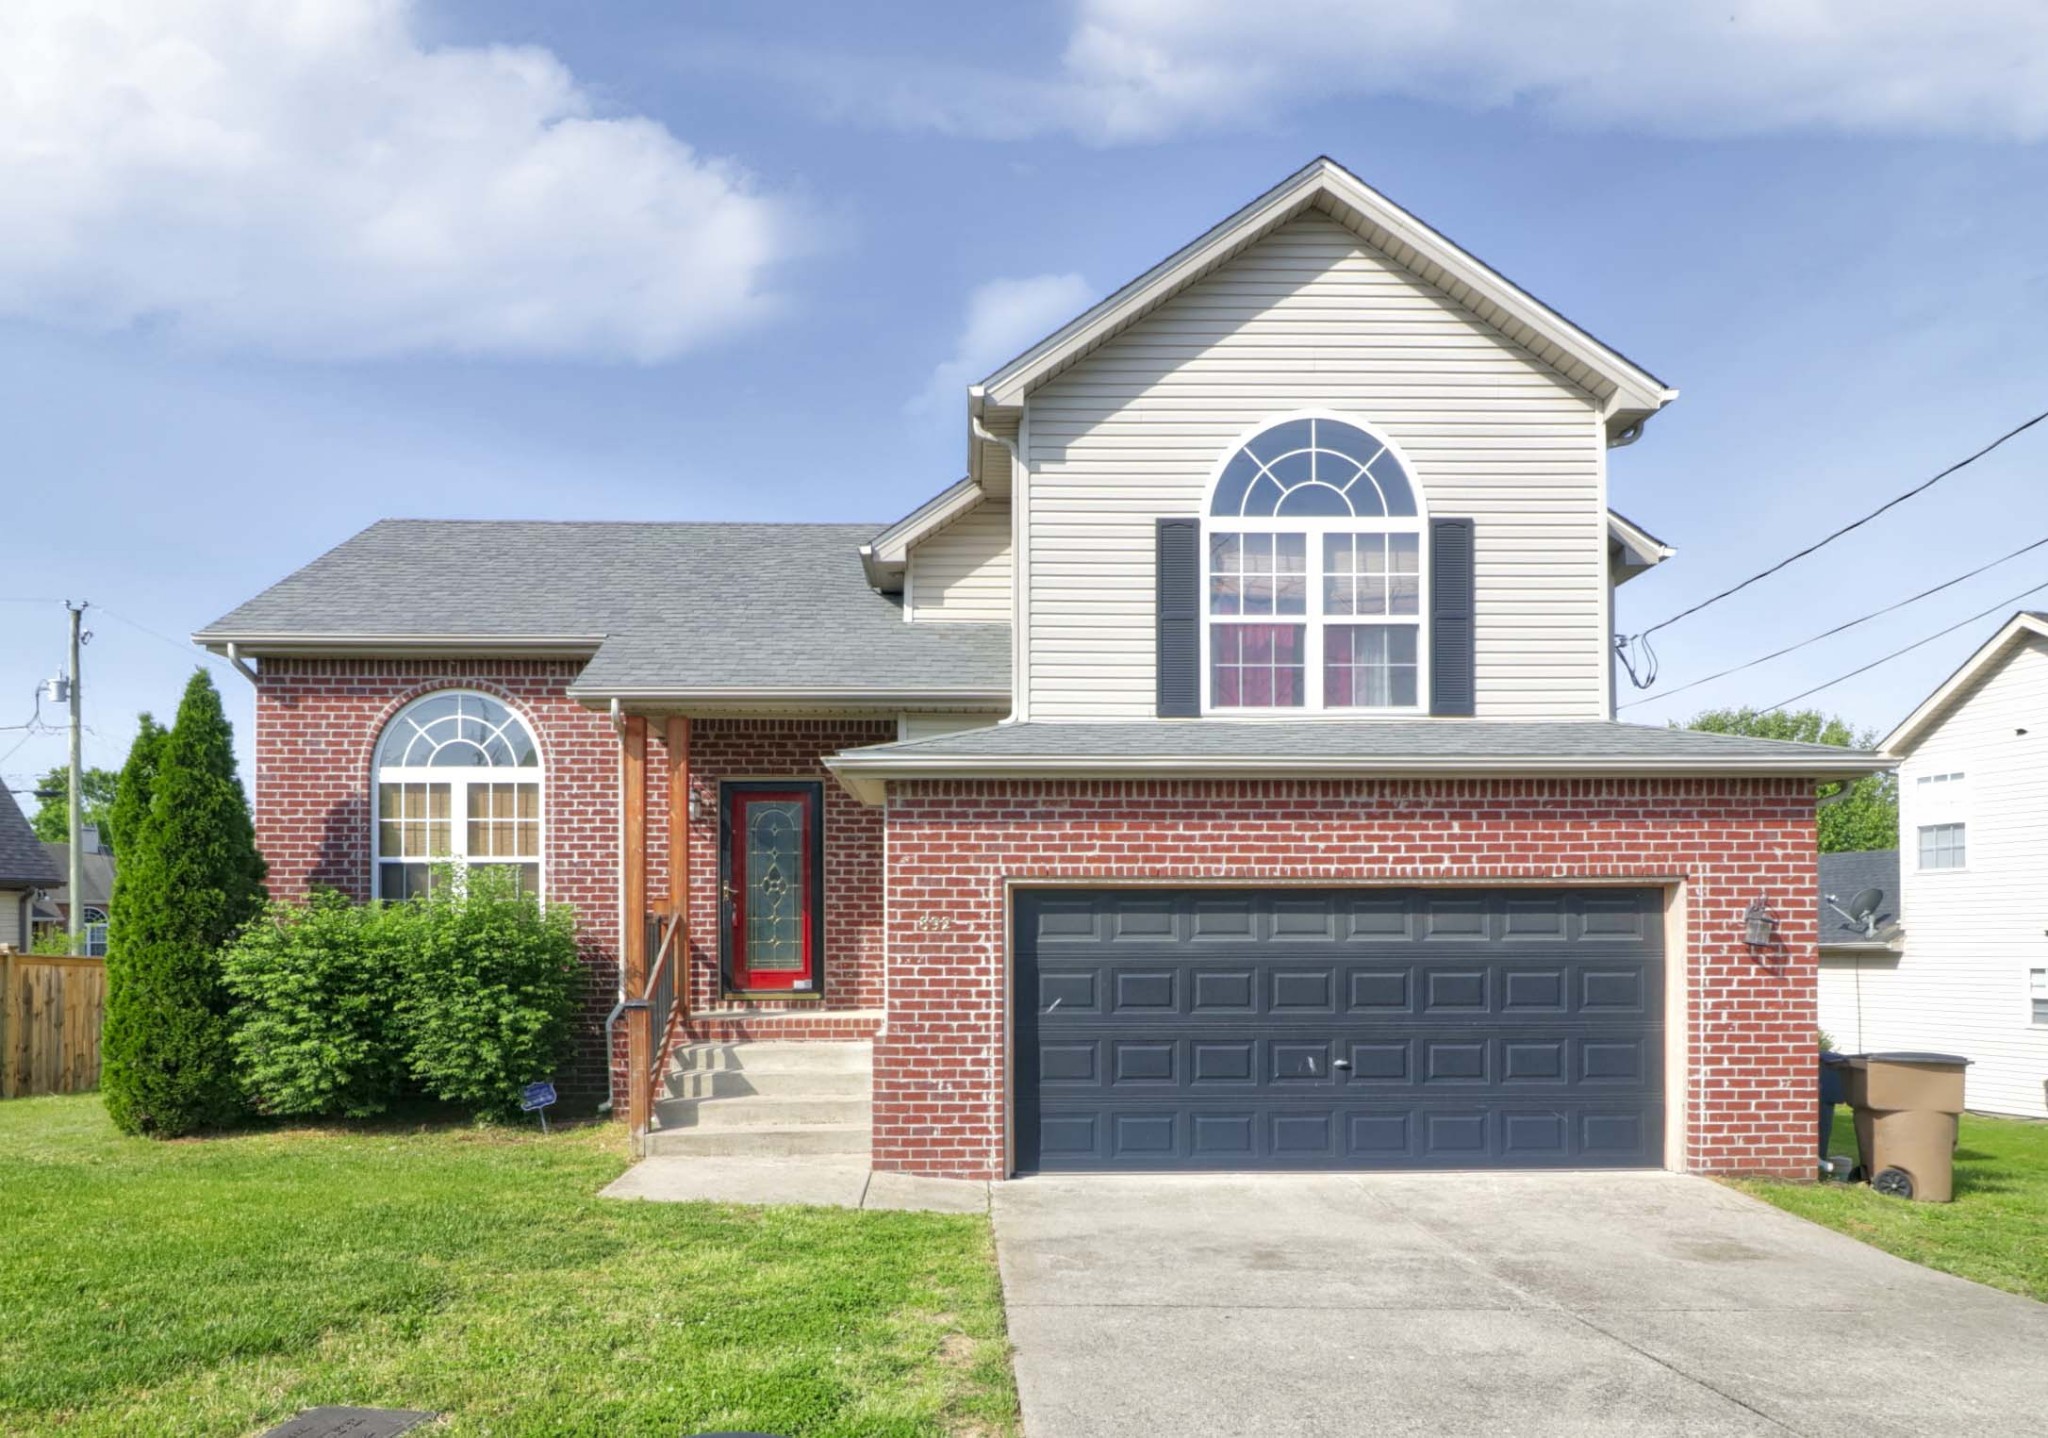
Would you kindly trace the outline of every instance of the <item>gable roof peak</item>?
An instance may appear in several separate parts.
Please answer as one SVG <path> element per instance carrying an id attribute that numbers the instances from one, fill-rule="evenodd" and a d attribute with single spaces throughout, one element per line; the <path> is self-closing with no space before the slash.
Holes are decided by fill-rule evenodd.
<path id="1" fill-rule="evenodd" d="M 1609 435 L 1622 443 L 1678 393 L 1660 379 L 1576 325 L 1374 189 L 1328 155 L 1319 155 L 1276 185 L 968 389 L 972 417 L 1020 406 L 1027 394 L 1287 222 L 1313 207 L 1358 234 L 1360 238 L 1595 395 L 1606 407 Z"/>
<path id="2" fill-rule="evenodd" d="M 1950 711 L 1976 682 L 2001 665 L 2020 642 L 2029 638 L 2048 639 L 2048 613 L 2024 610 L 2016 611 L 2000 628 L 1912 711 L 1879 745 L 1881 753 L 1904 757 L 1936 723 Z"/>

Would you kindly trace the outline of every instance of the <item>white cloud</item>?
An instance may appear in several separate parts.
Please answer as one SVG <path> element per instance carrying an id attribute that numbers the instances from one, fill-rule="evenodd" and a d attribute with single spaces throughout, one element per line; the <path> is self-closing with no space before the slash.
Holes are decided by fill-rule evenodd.
<path id="1" fill-rule="evenodd" d="M 661 360 L 756 319 L 773 305 L 766 272 L 787 250 L 795 227 L 781 200 L 761 194 L 735 165 L 700 155 L 652 119 L 604 116 L 551 53 L 531 47 L 428 48 L 414 35 L 408 0 L 10 0 L 0 7 L 0 312 L 100 330 L 159 324 L 201 342 L 305 356 L 346 358 L 414 353 Z"/>
<path id="2" fill-rule="evenodd" d="M 1105 145 L 1267 124 L 1298 107 L 1347 97 L 1396 96 L 1482 109 L 1518 106 L 1566 124 L 1708 137 L 1798 131 L 2033 140 L 2048 138 L 2048 7 L 2037 0 L 1546 0 L 1262 0 L 1082 0 L 1058 73 L 1033 79 L 930 71 L 836 96 L 880 122 L 998 139 L 1062 130 Z"/>
<path id="3" fill-rule="evenodd" d="M 935 367 L 924 389 L 905 406 L 910 414 L 958 414 L 966 386 L 981 379 L 1086 309 L 1095 296 L 1082 275 L 1067 273 L 991 280 L 977 287 L 969 298 L 965 322 L 952 356 Z"/>

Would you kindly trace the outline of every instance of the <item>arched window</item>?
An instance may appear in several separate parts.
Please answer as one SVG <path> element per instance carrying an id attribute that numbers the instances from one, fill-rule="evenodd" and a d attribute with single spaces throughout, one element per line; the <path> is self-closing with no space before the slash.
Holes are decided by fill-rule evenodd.
<path id="1" fill-rule="evenodd" d="M 469 691 L 437 691 L 413 702 L 391 719 L 380 739 L 375 760 L 376 845 L 375 892 L 383 899 L 402 899 L 425 891 L 436 863 L 501 864 L 517 867 L 522 888 L 537 895 L 541 888 L 543 779 L 540 755 L 526 724 L 496 698 Z"/>
<path id="2" fill-rule="evenodd" d="M 1214 710 L 1414 710 L 1424 689 L 1421 601 L 1425 562 L 1417 487 L 1393 448 L 1356 424 L 1314 415 L 1273 423 L 1235 451 L 1215 479 L 1205 524 L 1205 582 L 1209 618 L 1204 632 L 1207 708 Z"/>
<path id="3" fill-rule="evenodd" d="M 84 956 L 93 957 L 105 957 L 107 952 L 108 918 L 106 911 L 95 906 L 86 906 L 82 912 Z"/>

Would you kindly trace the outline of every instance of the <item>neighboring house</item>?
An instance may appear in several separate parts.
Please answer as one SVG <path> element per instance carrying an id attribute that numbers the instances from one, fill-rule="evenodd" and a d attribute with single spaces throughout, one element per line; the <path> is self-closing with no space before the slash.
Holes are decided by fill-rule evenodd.
<path id="1" fill-rule="evenodd" d="M 1977 1110 L 2048 1118 L 2048 837 L 2048 614 L 2018 613 L 1886 738 L 1883 749 L 1899 758 L 1902 951 L 1888 962 L 1876 954 L 1840 972 L 1824 964 L 1821 1022 L 1843 1045 L 1862 1050 L 1904 1049 L 1952 1052 L 1973 1060 L 1966 1079 L 1966 1103 Z"/>
<path id="2" fill-rule="evenodd" d="M 81 885 L 83 893 L 83 928 L 80 952 L 85 956 L 104 957 L 116 862 L 111 851 L 105 848 L 96 825 L 83 825 L 82 830 L 81 859 Z M 69 866 L 69 843 L 45 841 L 44 847 L 64 879 L 39 893 L 33 924 L 36 938 L 50 932 L 68 933 L 72 902 L 68 884 Z"/>
<path id="3" fill-rule="evenodd" d="M 63 880 L 12 794 L 0 785 L 0 946 L 26 952 L 32 943 L 33 910 L 39 890 Z"/>
<path id="4" fill-rule="evenodd" d="M 1883 1002 L 1881 984 L 1897 969 L 1903 949 L 1900 915 L 1899 855 L 1897 850 L 1824 853 L 1819 856 L 1817 903 L 1820 965 L 1818 993 L 1819 1025 L 1841 1052 L 1865 1052 L 1874 1046 L 1864 1042 L 1867 996 L 1872 1006 Z M 1853 906 L 1859 895 L 1879 894 L 1875 908 L 1859 921 Z"/>
<path id="5" fill-rule="evenodd" d="M 609 1056 L 595 1040 L 605 1011 L 664 962 L 643 918 L 682 914 L 684 1040 L 872 1040 L 871 1160 L 879 1168 L 980 1178 L 1027 1170 L 1624 1166 L 1810 1175 L 1814 1158 L 1815 782 L 1885 767 L 1877 755 L 1613 722 L 1612 589 L 1672 551 L 1608 509 L 1608 452 L 1633 441 L 1675 392 L 1327 160 L 1314 162 L 967 391 L 968 475 L 895 525 L 379 522 L 194 636 L 244 667 L 256 686 L 256 818 L 274 893 L 411 894 L 439 856 L 518 867 L 531 887 L 580 911 L 593 983 L 584 1061 L 563 1083 L 637 1113 L 649 1078 L 646 1042 Z M 1759 900 L 1777 921 L 1772 943 L 1745 943 L 1745 914 Z M 677 1087 L 716 1095 L 727 1075 L 695 1073 Z M 732 1130 L 668 1138 L 732 1151 Z"/>

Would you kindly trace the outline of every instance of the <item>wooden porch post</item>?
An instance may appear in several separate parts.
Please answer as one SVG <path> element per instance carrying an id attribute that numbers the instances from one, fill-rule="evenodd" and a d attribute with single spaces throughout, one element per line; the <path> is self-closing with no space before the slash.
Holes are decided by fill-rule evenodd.
<path id="1" fill-rule="evenodd" d="M 651 1098 L 649 1068 L 651 1052 L 650 1016 L 644 1003 L 648 976 L 647 929 L 646 761 L 647 719 L 643 716 L 628 716 L 622 739 L 622 768 L 624 838 L 622 984 L 627 1001 L 636 1006 L 626 1009 L 628 1045 L 628 1107 L 629 1139 L 633 1156 L 640 1157 L 650 1122 Z"/>
<path id="2" fill-rule="evenodd" d="M 672 955 L 677 1011 L 686 1020 L 690 1013 L 687 919 L 690 883 L 689 804 L 691 775 L 690 762 L 691 721 L 688 716 L 672 715 L 667 718 L 665 735 L 668 764 L 668 836 L 669 874 L 668 907 L 675 933 Z"/>

